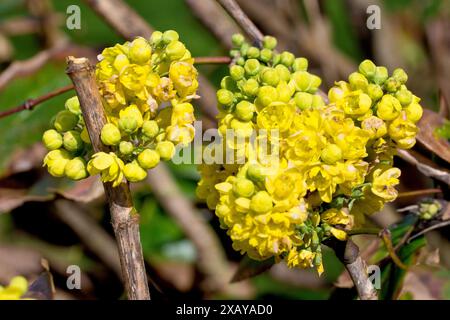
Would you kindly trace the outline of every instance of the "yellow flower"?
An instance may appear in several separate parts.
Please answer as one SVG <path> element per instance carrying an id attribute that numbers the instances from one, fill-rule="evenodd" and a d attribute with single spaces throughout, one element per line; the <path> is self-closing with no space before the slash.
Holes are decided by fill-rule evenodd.
<path id="1" fill-rule="evenodd" d="M 381 169 L 376 169 L 373 173 L 373 180 L 371 190 L 374 194 L 382 198 L 386 201 L 390 202 L 395 200 L 399 192 L 394 187 L 399 183 L 398 179 L 401 173 L 400 169 L 396 168 L 390 168 L 386 170 Z"/>
<path id="2" fill-rule="evenodd" d="M 21 297 L 27 292 L 28 288 L 28 282 L 24 277 L 20 276 L 15 276 L 17 277 L 12 278 L 8 286 L 4 287 L 0 286 L 0 300 L 21 300 Z"/>
<path id="3" fill-rule="evenodd" d="M 198 73 L 195 67 L 191 64 L 187 62 L 175 62 L 171 64 L 169 72 L 169 76 L 174 85 L 179 97 L 185 97 L 193 95 L 196 91 L 198 87 L 197 75 Z"/>
<path id="4" fill-rule="evenodd" d="M 112 152 L 108 153 L 102 152 L 98 152 L 92 156 L 92 158 L 87 165 L 87 169 L 90 175 L 101 174 L 101 178 L 103 182 L 112 182 L 114 187 L 118 186 L 122 181 L 124 176 L 123 173 L 124 164 L 122 160 L 118 158 L 116 154 Z"/>
<path id="5" fill-rule="evenodd" d="M 266 107 L 258 114 L 257 121 L 258 126 L 261 128 L 269 131 L 273 129 L 278 129 L 282 132 L 289 130 L 291 124 L 293 120 L 295 109 L 292 105 L 283 103 L 273 103 Z"/>
<path id="6" fill-rule="evenodd" d="M 298 202 L 299 197 L 303 197 L 306 193 L 306 184 L 300 172 L 295 168 L 291 168 L 293 169 L 284 170 L 273 176 L 267 177 L 265 184 L 267 190 L 270 194 L 275 204 L 274 210 L 286 211 Z"/>
<path id="7" fill-rule="evenodd" d="M 341 99 L 336 102 L 337 106 L 343 110 L 347 114 L 351 116 L 360 116 L 366 114 L 370 109 L 372 102 L 371 98 L 367 94 L 363 93 L 359 90 L 349 93 Z"/>

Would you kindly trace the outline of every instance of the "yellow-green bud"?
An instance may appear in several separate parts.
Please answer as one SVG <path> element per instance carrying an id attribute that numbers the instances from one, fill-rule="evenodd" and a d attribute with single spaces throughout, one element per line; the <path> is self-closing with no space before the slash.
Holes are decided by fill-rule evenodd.
<path id="1" fill-rule="evenodd" d="M 388 92 L 393 93 L 397 91 L 400 87 L 401 83 L 392 77 L 390 77 L 385 81 L 384 86 L 384 87 Z"/>
<path id="2" fill-rule="evenodd" d="M 264 181 L 265 177 L 263 170 L 260 165 L 256 164 L 250 164 L 248 168 L 246 173 L 248 178 L 255 182 L 259 182 Z"/>
<path id="3" fill-rule="evenodd" d="M 116 145 L 120 142 L 121 138 L 121 135 L 119 130 L 115 125 L 111 123 L 106 123 L 103 127 L 101 131 L 101 139 L 103 143 L 104 144 L 110 146 Z"/>
<path id="4" fill-rule="evenodd" d="M 273 51 L 265 48 L 260 51 L 260 57 L 259 57 L 261 61 L 268 62 L 272 59 L 273 55 Z"/>
<path id="5" fill-rule="evenodd" d="M 400 90 L 396 92 L 395 97 L 398 99 L 402 106 L 407 106 L 412 103 L 413 97 L 411 91 L 404 89 L 405 90 Z"/>
<path id="6" fill-rule="evenodd" d="M 162 39 L 163 35 L 163 33 L 159 31 L 154 31 L 151 36 L 150 39 L 151 43 L 155 45 L 158 45 Z"/>
<path id="7" fill-rule="evenodd" d="M 247 101 L 244 100 L 239 102 L 236 106 L 235 113 L 238 118 L 243 121 L 250 121 L 253 117 L 254 113 L 256 109 L 255 105 Z"/>
<path id="8" fill-rule="evenodd" d="M 74 96 L 65 101 L 65 109 L 76 115 L 80 115 L 81 113 L 80 104 L 77 96 Z"/>
<path id="9" fill-rule="evenodd" d="M 290 86 L 285 82 L 280 82 L 277 87 L 278 97 L 278 101 L 284 102 L 288 103 L 295 92 L 295 89 Z"/>
<path id="10" fill-rule="evenodd" d="M 113 63 L 114 68 L 118 71 L 121 72 L 124 67 L 130 64 L 130 63 L 127 56 L 124 54 L 120 54 L 118 55 L 117 55 Z"/>
<path id="11" fill-rule="evenodd" d="M 234 46 L 239 47 L 244 43 L 245 39 L 243 35 L 241 34 L 233 34 L 232 37 L 232 42 Z"/>
<path id="12" fill-rule="evenodd" d="M 63 140 L 63 144 L 65 149 L 71 152 L 75 152 L 80 150 L 83 148 L 84 144 L 80 136 L 80 133 L 76 131 L 68 131 L 64 133 Z"/>
<path id="13" fill-rule="evenodd" d="M 237 84 L 235 80 L 230 76 L 225 76 L 221 81 L 221 87 L 222 89 L 226 89 L 232 92 L 234 92 L 238 91 Z"/>
<path id="14" fill-rule="evenodd" d="M 124 166 L 123 171 L 124 174 L 126 179 L 131 182 L 136 182 L 141 181 L 145 179 L 147 175 L 147 172 L 141 167 L 139 165 L 136 161 L 132 161 L 134 162 L 129 163 Z"/>
<path id="15" fill-rule="evenodd" d="M 175 153 L 175 147 L 173 143 L 169 141 L 162 141 L 157 144 L 156 149 L 160 156 L 160 158 L 166 161 L 171 159 Z"/>
<path id="16" fill-rule="evenodd" d="M 129 56 L 133 62 L 137 63 L 138 64 L 143 64 L 149 61 L 151 57 L 152 53 L 152 50 L 150 44 L 144 38 L 140 37 L 139 37 L 132 41 L 129 52 Z"/>
<path id="17" fill-rule="evenodd" d="M 291 74 L 288 68 L 285 66 L 281 64 L 275 66 L 275 70 L 277 71 L 281 81 L 289 82 L 291 75 Z"/>
<path id="18" fill-rule="evenodd" d="M 295 57 L 292 53 L 285 51 L 282 54 L 281 52 L 280 60 L 281 64 L 286 65 L 284 66 L 289 67 L 294 63 Z"/>
<path id="19" fill-rule="evenodd" d="M 240 48 L 240 53 L 242 57 L 246 56 L 247 54 L 247 52 L 250 47 L 250 45 L 248 43 L 244 42 Z"/>
<path id="20" fill-rule="evenodd" d="M 151 169 L 157 166 L 160 161 L 160 154 L 154 150 L 148 149 L 146 149 L 139 154 L 137 159 L 140 166 L 145 169 Z"/>
<path id="21" fill-rule="evenodd" d="M 380 119 L 389 121 L 394 119 L 399 115 L 402 108 L 400 102 L 394 97 L 392 95 L 386 94 L 377 105 L 377 114 Z"/>
<path id="22" fill-rule="evenodd" d="M 303 92 L 299 92 L 295 94 L 294 100 L 298 108 L 300 108 L 302 111 L 311 107 L 313 102 L 313 95 L 309 93 Z"/>
<path id="23" fill-rule="evenodd" d="M 80 180 L 86 178 L 88 175 L 86 168 L 86 165 L 84 159 L 80 157 L 77 157 L 67 162 L 64 172 L 67 177 L 73 180 Z"/>
<path id="24" fill-rule="evenodd" d="M 407 119 L 415 123 L 419 121 L 421 118 L 423 114 L 423 110 L 420 104 L 416 102 L 413 102 L 410 104 L 405 108 L 406 114 Z"/>
<path id="25" fill-rule="evenodd" d="M 259 83 L 254 79 L 250 79 L 246 81 L 245 82 L 242 86 L 242 90 L 245 95 L 252 97 L 257 95 L 259 88 Z"/>
<path id="26" fill-rule="evenodd" d="M 233 192 L 239 197 L 249 198 L 253 195 L 255 188 L 253 182 L 247 179 L 243 178 L 237 178 L 233 186 Z"/>
<path id="27" fill-rule="evenodd" d="M 250 59 L 246 61 L 244 67 L 245 71 L 248 76 L 253 76 L 259 73 L 261 67 L 259 61 L 255 59 Z"/>
<path id="28" fill-rule="evenodd" d="M 246 61 L 243 57 L 239 57 L 236 61 L 236 65 L 242 66 L 242 67 L 244 66 Z"/>
<path id="29" fill-rule="evenodd" d="M 232 92 L 228 90 L 224 89 L 221 89 L 217 91 L 217 98 L 219 103 L 226 106 L 230 106 L 234 101 L 234 96 Z"/>
<path id="30" fill-rule="evenodd" d="M 297 91 L 308 91 L 312 86 L 312 75 L 309 73 L 305 71 L 298 71 L 292 74 L 292 80 Z"/>
<path id="31" fill-rule="evenodd" d="M 319 108 L 325 106 L 325 103 L 323 99 L 320 95 L 315 94 L 314 96 L 313 94 L 312 107 L 315 108 Z"/>
<path id="32" fill-rule="evenodd" d="M 388 71 L 385 67 L 381 66 L 380 67 L 376 67 L 375 73 L 373 77 L 373 82 L 380 85 L 384 83 L 388 77 Z"/>
<path id="33" fill-rule="evenodd" d="M 42 137 L 42 141 L 47 149 L 52 150 L 58 149 L 62 146 L 63 142 L 63 138 L 60 133 L 53 129 L 52 129 L 45 131 Z"/>
<path id="34" fill-rule="evenodd" d="M 309 92 L 311 93 L 315 93 L 320 86 L 322 82 L 321 78 L 315 75 L 311 75 L 311 82 L 310 87 L 308 91 Z"/>
<path id="35" fill-rule="evenodd" d="M 329 164 L 333 164 L 342 159 L 342 150 L 335 144 L 329 144 L 322 150 L 321 154 L 321 158 L 324 163 Z"/>
<path id="36" fill-rule="evenodd" d="M 81 131 L 80 136 L 84 143 L 91 144 L 90 138 L 87 130 L 85 126 Z"/>
<path id="37" fill-rule="evenodd" d="M 119 129 L 123 132 L 130 134 L 136 131 L 138 127 L 138 123 L 136 119 L 133 117 L 124 117 L 120 118 L 118 123 L 119 127 Z"/>
<path id="38" fill-rule="evenodd" d="M 361 126 L 361 128 L 369 132 L 372 138 L 379 138 L 384 136 L 387 132 L 387 127 L 384 121 L 381 119 L 375 116 L 370 116 L 362 121 Z"/>
<path id="39" fill-rule="evenodd" d="M 349 77 L 349 82 L 353 89 L 359 89 L 363 90 L 367 88 L 368 84 L 368 81 L 366 77 L 362 74 L 358 72 L 353 72 Z"/>
<path id="40" fill-rule="evenodd" d="M 250 204 L 250 209 L 255 212 L 258 213 L 265 213 L 271 210 L 273 206 L 273 204 L 271 196 L 265 191 L 258 191 L 252 198 Z"/>
<path id="41" fill-rule="evenodd" d="M 60 132 L 63 132 L 71 130 L 77 125 L 79 117 L 67 110 L 64 110 L 57 113 L 54 123 L 54 127 Z"/>
<path id="42" fill-rule="evenodd" d="M 159 132 L 159 127 L 156 121 L 152 120 L 146 120 L 148 121 L 144 121 L 142 127 L 142 133 L 147 137 L 151 139 L 153 139 Z"/>
<path id="43" fill-rule="evenodd" d="M 372 100 L 373 101 L 377 101 L 382 98 L 383 94 L 384 94 L 382 89 L 379 85 L 370 83 L 367 88 L 367 93 Z"/>
<path id="44" fill-rule="evenodd" d="M 177 60 L 181 59 L 184 55 L 186 51 L 185 45 L 182 42 L 178 41 L 173 41 L 169 43 L 166 48 L 166 53 L 169 59 L 173 61 L 173 60 Z"/>
<path id="45" fill-rule="evenodd" d="M 363 75 L 368 79 L 372 80 L 374 78 L 376 71 L 377 68 L 375 64 L 370 60 L 366 59 L 367 60 L 362 61 L 359 66 L 359 72 Z"/>
<path id="46" fill-rule="evenodd" d="M 295 59 L 292 67 L 295 72 L 298 71 L 307 71 L 308 65 L 308 61 L 306 58 L 302 57 Z"/>
<path id="47" fill-rule="evenodd" d="M 235 65 L 230 68 L 230 76 L 236 81 L 238 81 L 244 78 L 245 74 L 245 70 L 242 66 L 236 65 Z"/>
<path id="48" fill-rule="evenodd" d="M 259 89 L 258 94 L 258 100 L 260 104 L 264 107 L 268 106 L 271 102 L 277 101 L 278 97 L 278 93 L 276 89 L 270 86 L 263 86 Z"/>
<path id="49" fill-rule="evenodd" d="M 275 69 L 271 68 L 265 68 L 260 74 L 260 78 L 263 84 L 275 87 L 277 86 L 280 80 L 279 74 L 278 73 Z"/>
<path id="50" fill-rule="evenodd" d="M 275 37 L 269 36 L 265 36 L 263 39 L 263 47 L 270 50 L 274 49 L 277 45 L 277 39 Z"/>
<path id="51" fill-rule="evenodd" d="M 179 35 L 176 31 L 172 30 L 168 30 L 163 33 L 162 39 L 165 44 L 169 44 L 170 42 L 179 40 Z"/>
<path id="52" fill-rule="evenodd" d="M 66 150 L 62 149 L 56 149 L 58 150 L 53 150 L 51 151 L 45 156 L 44 161 L 44 165 L 47 165 L 48 169 L 48 171 L 51 175 L 56 177 L 60 177 L 64 176 L 64 172 L 66 164 L 67 164 L 70 159 L 70 155 Z"/>
<path id="53" fill-rule="evenodd" d="M 404 70 L 400 68 L 398 68 L 393 71 L 392 77 L 402 84 L 404 84 L 407 82 L 408 78 L 408 76 Z"/>
<path id="54" fill-rule="evenodd" d="M 132 143 L 128 141 L 121 141 L 119 145 L 119 149 L 120 153 L 124 155 L 128 155 L 132 153 L 134 151 L 134 147 Z"/>
<path id="55" fill-rule="evenodd" d="M 255 59 L 259 58 L 260 52 L 260 50 L 256 47 L 252 47 L 254 46 L 250 47 L 247 51 L 246 56 L 249 58 L 253 58 Z"/>

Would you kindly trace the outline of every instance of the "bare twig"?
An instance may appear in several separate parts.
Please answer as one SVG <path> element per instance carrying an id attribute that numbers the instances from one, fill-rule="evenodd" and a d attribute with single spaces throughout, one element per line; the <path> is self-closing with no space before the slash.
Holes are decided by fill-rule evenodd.
<path id="1" fill-rule="evenodd" d="M 429 188 L 431 189 L 426 189 L 410 191 L 406 192 L 400 192 L 397 197 L 398 198 L 406 197 L 419 196 L 427 195 L 431 194 L 442 193 L 442 190 L 438 188 Z"/>
<path id="2" fill-rule="evenodd" d="M 257 46 L 262 47 L 263 34 L 261 32 L 248 17 L 242 10 L 236 2 L 235 0 L 217 0 L 223 7 L 233 18 L 241 27 L 247 34 L 253 40 Z"/>
<path id="3" fill-rule="evenodd" d="M 337 257 L 345 266 L 356 288 L 358 295 L 361 300 L 377 300 L 378 296 L 377 292 L 372 283 L 368 277 L 366 264 L 359 254 L 359 247 L 350 239 L 346 241 L 340 241 L 336 240 L 327 244 L 334 250 Z"/>
<path id="4" fill-rule="evenodd" d="M 147 277 L 145 270 L 141 244 L 140 240 L 139 221 L 139 216 L 133 206 L 130 190 L 127 183 L 122 183 L 116 187 L 112 187 L 112 183 L 103 183 L 105 192 L 109 205 L 113 227 L 118 245 L 123 277 L 128 297 L 133 300 L 150 299 Z M 67 73 L 73 81 L 80 103 L 81 108 L 88 132 L 95 152 L 104 151 L 109 152 L 108 148 L 102 144 L 100 137 L 101 130 L 106 122 L 100 95 L 95 81 L 94 70 L 87 58 L 80 58 L 68 57 Z"/>
<path id="5" fill-rule="evenodd" d="M 426 228 L 415 234 L 409 238 L 407 239 L 407 243 L 408 243 L 417 238 L 430 231 L 445 227 L 450 225 L 450 219 L 432 225 L 432 226 Z"/>
<path id="6" fill-rule="evenodd" d="M 0 32 L 7 36 L 14 36 L 35 33 L 39 28 L 39 23 L 36 19 L 29 17 L 16 17 L 0 22 Z"/>
<path id="7" fill-rule="evenodd" d="M 29 99 L 20 105 L 4 111 L 0 112 L 0 119 L 18 112 L 25 110 L 32 110 L 33 108 L 41 103 L 46 101 L 56 96 L 60 95 L 73 89 L 74 89 L 74 85 L 68 85 L 45 94 L 37 98 L 33 99 Z"/>
<path id="8" fill-rule="evenodd" d="M 195 62 L 194 63 L 198 65 L 201 64 L 228 64 L 231 62 L 231 58 L 227 56 L 216 56 L 218 57 L 212 56 L 214 57 L 194 57 Z"/>

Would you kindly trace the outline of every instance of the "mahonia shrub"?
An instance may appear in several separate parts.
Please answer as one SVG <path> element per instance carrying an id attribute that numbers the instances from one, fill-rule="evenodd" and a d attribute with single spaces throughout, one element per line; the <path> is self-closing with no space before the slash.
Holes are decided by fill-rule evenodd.
<path id="1" fill-rule="evenodd" d="M 49 151 L 44 160 L 50 174 L 57 177 L 65 176 L 74 180 L 79 180 L 91 175 L 100 174 L 103 182 L 112 182 L 114 187 L 122 183 L 124 176 L 128 181 L 135 182 L 143 180 L 147 174 L 146 170 L 154 168 L 162 160 L 169 160 L 174 156 L 177 145 L 188 145 L 194 138 L 194 109 L 190 101 L 197 97 L 196 92 L 198 86 L 197 73 L 191 53 L 179 39 L 178 33 L 172 30 L 163 32 L 155 31 L 149 40 L 139 37 L 132 41 L 104 49 L 97 64 L 95 74 L 108 124 L 101 129 L 101 141 L 112 149 L 110 153 L 102 152 L 94 154 L 81 112 L 77 96 L 67 99 L 64 110 L 59 112 L 52 121 L 53 129 L 47 130 L 43 135 L 43 142 Z"/>
<path id="2" fill-rule="evenodd" d="M 27 292 L 28 288 L 28 282 L 24 277 L 20 276 L 17 276 L 12 279 L 11 280 L 8 286 L 4 287 L 0 286 L 0 300 L 20 300 L 25 293 Z"/>
<path id="3" fill-rule="evenodd" d="M 222 227 L 226 229 L 233 242 L 233 248 L 253 259 L 262 260 L 275 257 L 276 262 L 284 260 L 289 267 L 316 267 L 319 274 L 323 272 L 321 243 L 329 238 L 346 239 L 348 230 L 364 223 L 364 216 L 380 210 L 386 202 L 391 202 L 398 196 L 395 187 L 399 182 L 400 170 L 392 166 L 396 148 L 407 149 L 414 145 L 417 131 L 416 122 L 421 118 L 422 110 L 419 99 L 406 88 L 407 74 L 401 69 L 396 69 L 390 76 L 387 69 L 366 60 L 361 63 L 358 71 L 351 74 L 347 81 L 337 81 L 324 98 L 317 92 L 322 80 L 308 71 L 308 61 L 289 52 L 276 52 L 276 38 L 265 36 L 262 48 L 251 46 L 241 34 L 232 38 L 235 47 L 230 53 L 234 62 L 217 92 L 219 115 L 219 132 L 224 142 L 224 148 L 245 159 L 244 163 L 200 164 L 201 179 L 198 185 L 197 194 L 219 218 Z M 263 150 L 246 138 L 253 134 L 259 139 L 265 139 L 277 147 Z M 235 136 L 243 138 L 240 143 L 227 138 L 226 130 L 233 130 Z M 267 157 L 258 157 L 266 151 Z M 278 135 L 270 134 L 275 129 Z"/>

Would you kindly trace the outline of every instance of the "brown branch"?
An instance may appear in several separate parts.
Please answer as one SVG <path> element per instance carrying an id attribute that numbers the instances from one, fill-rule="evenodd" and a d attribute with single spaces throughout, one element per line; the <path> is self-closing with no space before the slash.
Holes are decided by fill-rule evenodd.
<path id="1" fill-rule="evenodd" d="M 128 298 L 132 300 L 139 300 L 150 299 L 147 277 L 145 270 L 141 244 L 140 240 L 139 221 L 139 216 L 133 206 L 130 190 L 128 184 L 123 182 L 118 186 L 114 188 L 111 183 L 103 183 L 110 210 L 112 223 L 118 245 L 123 277 Z M 67 62 L 68 66 L 66 71 L 73 83 L 79 99 L 83 115 L 90 138 L 95 152 L 104 151 L 109 152 L 108 148 L 102 144 L 100 137 L 101 130 L 106 122 L 100 95 L 95 80 L 94 69 L 90 64 L 87 58 L 80 58 L 68 57 Z"/>
<path id="2" fill-rule="evenodd" d="M 419 196 L 427 195 L 431 194 L 442 193 L 442 190 L 438 188 L 432 188 L 428 189 L 424 189 L 411 191 L 405 192 L 400 192 L 397 197 L 398 198 L 406 197 Z"/>
<path id="3" fill-rule="evenodd" d="M 378 300 L 378 294 L 372 283 L 368 277 L 366 264 L 359 254 L 359 248 L 352 240 L 348 239 L 347 241 L 334 240 L 326 244 L 334 250 L 339 260 L 343 263 L 351 278 L 356 288 L 358 295 L 361 300 Z"/>
<path id="4" fill-rule="evenodd" d="M 62 87 L 34 99 L 29 99 L 20 105 L 4 111 L 0 112 L 0 119 L 24 110 L 32 110 L 33 108 L 41 103 L 46 101 L 56 96 L 60 95 L 73 89 L 74 89 L 74 85 L 69 85 Z"/>
<path id="5" fill-rule="evenodd" d="M 247 34 L 254 41 L 257 46 L 262 47 L 263 34 L 261 32 L 248 17 L 242 10 L 236 2 L 235 0 L 217 0 L 222 6 L 233 18 Z"/>
<path id="6" fill-rule="evenodd" d="M 7 36 L 15 36 L 35 33 L 39 28 L 39 23 L 36 19 L 28 17 L 15 17 L 4 21 L 0 22 L 0 33 L 1 33 Z"/>
<path id="7" fill-rule="evenodd" d="M 214 56 L 212 57 L 194 57 L 194 60 L 196 65 L 205 64 L 228 64 L 231 62 L 231 58 L 227 56 Z"/>

